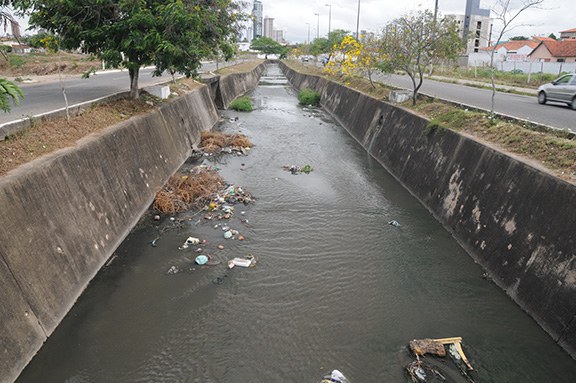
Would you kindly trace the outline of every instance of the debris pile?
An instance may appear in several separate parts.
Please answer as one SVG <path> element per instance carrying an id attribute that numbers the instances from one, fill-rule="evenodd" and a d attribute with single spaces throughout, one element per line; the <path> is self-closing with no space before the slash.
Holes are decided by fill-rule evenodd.
<path id="1" fill-rule="evenodd" d="M 167 183 L 157 194 L 153 203 L 153 209 L 164 214 L 172 214 L 186 211 L 193 207 L 201 205 L 222 187 L 223 183 L 223 179 L 216 171 L 209 169 L 201 169 L 196 173 L 188 175 L 177 174 L 171 177 Z"/>
<path id="2" fill-rule="evenodd" d="M 285 165 L 284 164 L 283 169 L 289 171 L 293 174 L 295 175 L 301 173 L 310 174 L 313 170 L 312 166 L 308 164 L 305 165 L 301 167 L 300 167 L 299 167 L 295 165 Z"/>
<path id="3" fill-rule="evenodd" d="M 202 132 L 201 139 L 200 150 L 204 153 L 211 154 L 228 153 L 226 154 L 237 153 L 245 154 L 254 146 L 245 135 L 239 134 L 227 134 L 220 132 Z"/>
<path id="4" fill-rule="evenodd" d="M 423 360 L 426 354 L 443 358 L 449 356 L 459 371 L 461 376 L 465 378 L 467 382 L 471 383 L 475 382 L 471 375 L 474 370 L 463 351 L 461 343 L 462 337 L 451 337 L 453 338 L 429 339 L 416 339 L 409 342 L 409 348 L 416 357 L 416 360 L 410 363 L 406 368 L 408 376 L 412 382 L 417 383 L 421 382 L 424 383 L 445 382 L 452 381 L 447 379 L 447 371 L 440 371 L 440 367 L 436 367 L 431 363 L 427 363 Z"/>

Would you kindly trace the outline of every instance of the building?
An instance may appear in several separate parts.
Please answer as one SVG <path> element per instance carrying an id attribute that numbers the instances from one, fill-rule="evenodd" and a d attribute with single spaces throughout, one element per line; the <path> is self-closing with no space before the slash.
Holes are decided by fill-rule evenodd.
<path id="1" fill-rule="evenodd" d="M 274 35 L 273 39 L 279 43 L 281 43 L 281 44 L 285 42 L 284 39 L 284 34 L 283 30 L 274 30 Z"/>
<path id="2" fill-rule="evenodd" d="M 263 36 L 263 5 L 261 1 L 255 0 L 254 3 L 252 12 L 253 22 L 253 37 L 258 38 Z"/>
<path id="3" fill-rule="evenodd" d="M 563 40 L 576 39 L 576 28 L 572 28 L 574 29 L 564 30 L 566 31 L 560 31 L 560 40 Z"/>
<path id="4" fill-rule="evenodd" d="M 533 61 L 544 62 L 552 62 L 571 63 L 576 62 L 576 39 L 565 39 L 567 40 L 555 41 L 543 40 L 538 45 L 529 55 L 529 59 Z"/>
<path id="5" fill-rule="evenodd" d="M 263 23 L 263 36 L 266 37 L 274 39 L 274 18 L 266 17 L 265 16 Z"/>
<path id="6" fill-rule="evenodd" d="M 467 0 L 465 15 L 447 15 L 447 17 L 455 21 L 458 27 L 458 31 L 463 40 L 467 41 L 465 54 L 475 53 L 480 52 L 482 48 L 486 48 L 490 45 L 493 23 L 493 21 L 490 17 L 490 9 L 480 9 L 480 0 Z"/>

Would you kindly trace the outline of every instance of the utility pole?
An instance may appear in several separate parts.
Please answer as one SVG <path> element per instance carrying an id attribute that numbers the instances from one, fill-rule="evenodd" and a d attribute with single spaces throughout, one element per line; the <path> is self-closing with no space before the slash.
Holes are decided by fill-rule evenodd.
<path id="1" fill-rule="evenodd" d="M 310 44 L 310 23 L 306 23 L 308 27 L 307 44 Z"/>
<path id="2" fill-rule="evenodd" d="M 330 4 L 325 4 L 325 6 L 329 7 L 329 18 L 328 33 L 327 38 L 330 39 L 331 25 L 331 9 L 332 5 Z"/>
<path id="3" fill-rule="evenodd" d="M 359 24 L 360 12 L 360 8 L 361 0 L 358 0 L 358 4 L 357 21 L 356 34 L 356 38 L 359 42 Z"/>
<path id="4" fill-rule="evenodd" d="M 313 14 L 316 16 L 317 16 L 317 33 L 316 37 L 318 40 L 319 36 L 319 20 L 320 14 L 318 13 Z"/>

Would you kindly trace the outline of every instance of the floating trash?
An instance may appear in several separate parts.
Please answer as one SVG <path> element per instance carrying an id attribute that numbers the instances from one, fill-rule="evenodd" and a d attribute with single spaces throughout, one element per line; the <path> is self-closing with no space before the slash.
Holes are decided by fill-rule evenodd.
<path id="1" fill-rule="evenodd" d="M 195 262 L 199 265 L 203 265 L 207 263 L 208 263 L 209 258 L 205 255 L 200 255 L 195 258 Z"/>
<path id="2" fill-rule="evenodd" d="M 400 223 L 395 220 L 391 220 L 393 221 L 389 221 L 388 224 L 396 227 L 400 227 L 401 226 Z"/>

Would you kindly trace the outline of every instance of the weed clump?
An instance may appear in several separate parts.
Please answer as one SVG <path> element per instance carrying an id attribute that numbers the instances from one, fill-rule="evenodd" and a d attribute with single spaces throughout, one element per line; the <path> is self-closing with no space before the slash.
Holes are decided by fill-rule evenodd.
<path id="1" fill-rule="evenodd" d="M 248 96 L 245 96 L 238 98 L 231 102 L 230 107 L 232 109 L 236 111 L 251 111 L 253 110 L 253 106 L 251 101 L 249 97 Z"/>
<path id="2" fill-rule="evenodd" d="M 205 170 L 195 174 L 187 175 L 177 174 L 171 177 L 165 186 L 157 193 L 152 206 L 154 210 L 164 214 L 172 214 L 186 211 L 195 206 L 202 206 L 210 200 L 211 196 L 223 187 L 224 182 L 220 175 L 214 170 Z"/>
<path id="3" fill-rule="evenodd" d="M 300 104 L 303 105 L 307 105 L 318 106 L 320 103 L 320 94 L 312 89 L 306 88 L 300 91 L 298 95 L 298 99 Z"/>

